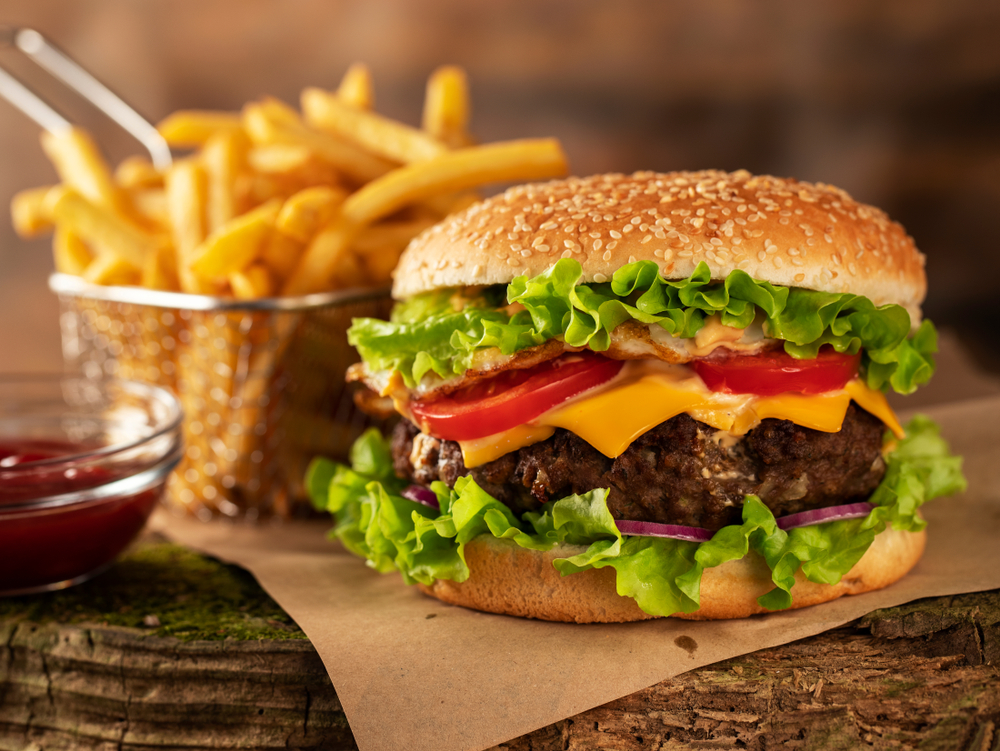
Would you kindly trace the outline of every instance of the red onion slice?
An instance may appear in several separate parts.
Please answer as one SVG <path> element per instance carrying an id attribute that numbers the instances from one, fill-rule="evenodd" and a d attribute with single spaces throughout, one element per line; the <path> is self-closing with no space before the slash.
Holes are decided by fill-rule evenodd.
<path id="1" fill-rule="evenodd" d="M 434 509 L 439 510 L 439 503 L 436 494 L 429 489 L 418 485 L 410 485 L 402 491 L 401 495 L 410 500 Z"/>
<path id="2" fill-rule="evenodd" d="M 873 504 L 865 502 L 848 504 L 805 511 L 781 517 L 776 520 L 778 527 L 785 531 L 795 528 L 826 522 L 864 517 L 874 508 Z"/>
<path id="3" fill-rule="evenodd" d="M 713 533 L 703 528 L 641 521 L 615 520 L 616 525 L 622 534 L 634 536 L 647 536 L 668 538 L 699 542 L 704 542 L 711 539 Z"/>

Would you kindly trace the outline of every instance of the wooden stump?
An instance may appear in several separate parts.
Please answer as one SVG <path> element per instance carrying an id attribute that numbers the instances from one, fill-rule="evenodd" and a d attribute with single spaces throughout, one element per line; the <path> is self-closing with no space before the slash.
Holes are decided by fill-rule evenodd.
<path id="1" fill-rule="evenodd" d="M 320 659 L 304 635 L 244 571 L 165 543 L 145 544 L 96 581 L 59 593 L 0 601 L 0 750 L 117 749 L 132 751 L 178 748 L 305 749 L 356 749 L 341 706 Z M 874 613 L 855 623 L 808 639 L 701 668 L 501 745 L 512 751 L 561 749 L 732 748 L 904 748 L 974 750 L 1000 749 L 1000 591 L 928 600 Z"/>

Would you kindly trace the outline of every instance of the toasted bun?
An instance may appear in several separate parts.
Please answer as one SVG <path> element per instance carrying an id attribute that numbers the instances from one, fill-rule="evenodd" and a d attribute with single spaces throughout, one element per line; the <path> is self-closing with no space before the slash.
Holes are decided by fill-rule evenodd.
<path id="1" fill-rule="evenodd" d="M 424 592 L 445 602 L 483 611 L 547 620 L 584 623 L 637 621 L 655 617 L 641 611 L 633 599 L 618 595 L 615 588 L 615 572 L 612 568 L 592 569 L 562 577 L 553 566 L 552 560 L 585 551 L 585 547 L 561 546 L 545 553 L 521 548 L 511 541 L 480 535 L 465 546 L 466 560 L 472 574 L 463 584 L 438 579 L 432 586 L 419 585 Z M 913 533 L 888 529 L 879 535 L 860 561 L 835 585 L 819 584 L 806 580 L 800 571 L 792 588 L 793 608 L 806 607 L 849 595 L 883 588 L 903 577 L 918 561 L 924 551 L 926 532 Z M 755 601 L 773 588 L 770 572 L 762 558 L 752 551 L 747 557 L 705 571 L 702 578 L 699 610 L 689 614 L 678 613 L 677 617 L 698 620 L 742 618 L 767 611 Z"/>
<path id="2" fill-rule="evenodd" d="M 713 279 L 723 279 L 736 268 L 774 284 L 831 292 L 849 292 L 870 298 L 877 305 L 896 303 L 907 309 L 916 324 L 926 289 L 924 258 L 902 228 L 878 209 L 854 201 L 847 193 L 831 186 L 739 172 L 705 171 L 598 175 L 516 187 L 457 214 L 423 233 L 410 244 L 396 268 L 393 295 L 399 299 L 443 287 L 506 284 L 518 275 L 539 275 L 561 257 L 575 257 L 582 265 L 584 282 L 605 281 L 621 266 L 633 260 L 653 260 L 667 279 L 687 278 L 701 261 L 708 263 Z"/>

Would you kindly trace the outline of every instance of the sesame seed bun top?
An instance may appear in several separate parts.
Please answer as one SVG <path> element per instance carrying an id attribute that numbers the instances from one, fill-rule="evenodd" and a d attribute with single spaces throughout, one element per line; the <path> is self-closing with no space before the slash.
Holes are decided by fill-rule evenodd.
<path id="1" fill-rule="evenodd" d="M 654 260 L 666 279 L 689 277 L 701 260 L 708 264 L 714 279 L 723 279 L 736 268 L 774 284 L 831 292 L 849 292 L 868 297 L 877 305 L 896 303 L 907 309 L 915 326 L 926 291 L 924 258 L 901 226 L 879 209 L 854 201 L 846 192 L 828 185 L 738 172 L 702 171 L 694 172 L 610 174 L 518 186 L 460 212 L 418 236 L 404 252 L 395 272 L 393 295 L 398 299 L 444 287 L 504 284 L 521 275 L 537 276 L 560 258 L 575 258 L 581 263 L 585 282 L 606 282 L 618 267 L 635 260 Z"/>

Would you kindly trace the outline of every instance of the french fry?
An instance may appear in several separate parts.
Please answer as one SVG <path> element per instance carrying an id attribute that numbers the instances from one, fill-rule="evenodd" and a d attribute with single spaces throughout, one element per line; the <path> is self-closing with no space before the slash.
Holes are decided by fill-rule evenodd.
<path id="1" fill-rule="evenodd" d="M 372 283 L 368 275 L 366 267 L 357 254 L 349 249 L 341 258 L 334 270 L 331 279 L 332 287 L 338 289 L 347 289 L 357 287 L 363 287 Z"/>
<path id="2" fill-rule="evenodd" d="M 480 195 L 475 191 L 470 190 L 432 196 L 421 201 L 419 205 L 429 211 L 440 219 L 448 215 L 462 210 L 482 200 Z"/>
<path id="3" fill-rule="evenodd" d="M 166 192 L 161 188 L 146 188 L 129 191 L 131 201 L 137 215 L 151 227 L 162 228 L 168 227 L 170 222 Z"/>
<path id="4" fill-rule="evenodd" d="M 110 285 L 134 285 L 140 282 L 140 272 L 131 264 L 115 253 L 101 253 L 97 255 L 87 267 L 82 275 L 84 280 L 93 284 Z"/>
<path id="5" fill-rule="evenodd" d="M 208 232 L 213 232 L 234 218 L 238 214 L 235 190 L 237 177 L 244 167 L 247 146 L 246 139 L 242 131 L 221 130 L 207 140 L 201 152 L 201 160 L 207 177 L 206 210 L 206 222 Z"/>
<path id="6" fill-rule="evenodd" d="M 159 187 L 163 187 L 163 174 L 152 165 L 148 158 L 141 156 L 130 156 L 123 160 L 114 171 L 114 180 L 122 188 L 128 190 Z"/>
<path id="7" fill-rule="evenodd" d="M 239 131 L 243 128 L 240 113 L 188 110 L 173 113 L 158 124 L 157 128 L 163 138 L 172 146 L 186 148 L 202 146 L 214 135 L 221 131 Z"/>
<path id="8" fill-rule="evenodd" d="M 166 174 L 165 185 L 170 226 L 177 261 L 178 277 L 182 291 L 197 294 L 215 294 L 215 286 L 198 277 L 191 269 L 190 265 L 206 235 L 205 209 L 207 188 L 204 169 L 198 162 L 189 159 L 176 162 Z"/>
<path id="9" fill-rule="evenodd" d="M 374 106 L 374 89 L 370 72 L 367 66 L 361 63 L 354 63 L 348 68 L 337 89 L 337 97 L 346 104 L 364 110 L 371 110 Z"/>
<path id="10" fill-rule="evenodd" d="M 436 194 L 464 190 L 484 183 L 547 178 L 565 174 L 567 166 L 566 158 L 558 141 L 554 139 L 531 139 L 496 143 L 448 152 L 434 159 L 401 167 L 368 184 L 349 196 L 341 207 L 340 216 L 311 242 L 298 265 L 284 285 L 283 294 L 290 295 L 314 293 L 328 284 L 347 248 L 363 227 L 410 204 Z"/>
<path id="11" fill-rule="evenodd" d="M 335 136 L 310 129 L 304 125 L 290 108 L 277 106 L 274 101 L 248 105 L 244 110 L 243 117 L 244 127 L 254 142 L 260 144 L 291 144 L 305 147 L 322 159 L 327 161 L 350 178 L 361 183 L 365 183 L 389 172 L 395 165 L 387 160 L 358 149 Z"/>
<path id="12" fill-rule="evenodd" d="M 268 233 L 272 231 L 281 205 L 280 200 L 275 199 L 247 213 L 233 219 L 211 234 L 195 252 L 190 265 L 191 270 L 203 279 L 215 279 L 224 278 L 247 267 L 258 255 Z"/>
<path id="13" fill-rule="evenodd" d="M 359 227 L 342 216 L 338 216 L 313 238 L 282 288 L 282 295 L 298 295 L 316 292 L 328 287 L 334 272 L 339 264 L 348 262 L 350 245 L 359 232 Z"/>
<path id="14" fill-rule="evenodd" d="M 64 226 L 56 228 L 53 243 L 53 251 L 55 268 L 59 272 L 78 276 L 82 276 L 93 260 L 93 255 L 84 241 L 70 230 Z"/>
<path id="15" fill-rule="evenodd" d="M 44 204 L 59 226 L 64 226 L 92 246 L 101 250 L 103 255 L 113 255 L 136 271 L 143 267 L 146 257 L 160 242 L 159 238 L 117 213 L 92 203 L 71 188 L 60 186 L 50 190 Z"/>
<path id="16" fill-rule="evenodd" d="M 244 270 L 231 273 L 228 278 L 231 287 L 236 298 L 246 300 L 272 296 L 274 292 L 274 283 L 268 270 L 263 264 L 253 263 Z"/>
<path id="17" fill-rule="evenodd" d="M 364 253 L 355 250 L 355 254 L 364 270 L 367 283 L 370 287 L 388 283 L 392 273 L 399 261 L 403 248 L 396 246 L 388 246 L 381 248 L 378 252 Z"/>
<path id="18" fill-rule="evenodd" d="M 169 291 L 180 291 L 180 286 L 175 254 L 170 246 L 162 245 L 147 256 L 145 265 L 142 270 L 141 285 L 149 289 Z"/>
<path id="19" fill-rule="evenodd" d="M 12 223 L 15 230 L 21 237 L 35 237 L 53 229 L 53 219 L 45 204 L 46 197 L 51 188 L 49 186 L 20 191 L 12 198 L 11 209 Z"/>
<path id="20" fill-rule="evenodd" d="M 254 146 L 248 153 L 248 162 L 251 168 L 258 172 L 269 174 L 284 174 L 301 168 L 311 159 L 311 152 L 305 146 L 286 143 L 275 143 Z"/>
<path id="21" fill-rule="evenodd" d="M 427 83 L 422 122 L 423 129 L 450 148 L 460 148 L 472 145 L 467 130 L 470 116 L 470 110 L 467 77 L 463 69 L 456 66 L 442 66 L 435 70 L 429 78 Z"/>
<path id="22" fill-rule="evenodd" d="M 260 259 L 271 271 L 274 278 L 282 283 L 288 276 L 296 265 L 304 250 L 304 244 L 280 231 L 276 231 L 269 234 L 260 252 Z"/>
<path id="23" fill-rule="evenodd" d="M 278 214 L 275 227 L 278 231 L 303 243 L 308 242 L 316 232 L 332 218 L 338 206 L 342 204 L 347 195 L 346 190 L 325 186 L 314 186 L 300 191 L 287 199 Z"/>
<path id="24" fill-rule="evenodd" d="M 390 160 L 406 164 L 433 158 L 447 151 L 447 146 L 427 133 L 369 111 L 359 109 L 343 102 L 337 95 L 310 86 L 302 91 L 301 103 L 306 122 L 316 129 L 333 133 L 359 145 L 366 150 Z"/>
<path id="25" fill-rule="evenodd" d="M 425 217 L 408 221 L 388 222 L 371 226 L 359 233 L 352 244 L 351 249 L 358 258 L 365 270 L 368 284 L 373 285 L 383 284 L 389 280 L 403 250 L 410 241 L 421 232 L 436 223 L 438 219 L 431 217 Z"/>
<path id="26" fill-rule="evenodd" d="M 364 186 L 346 199 L 341 211 L 347 220 L 359 225 L 365 225 L 390 214 L 409 204 L 426 199 L 437 194 L 463 190 L 489 183 L 549 178 L 564 175 L 568 168 L 566 158 L 558 141 L 554 139 L 527 139 L 476 146 L 445 153 L 435 159 L 402 167 Z"/>
<path id="27" fill-rule="evenodd" d="M 42 147 L 54 165 L 63 183 L 73 189 L 92 204 L 125 214 L 129 208 L 126 196 L 115 182 L 107 163 L 89 135 L 81 129 L 73 127 L 57 135 L 44 130 L 41 136 Z"/>
<path id="28" fill-rule="evenodd" d="M 437 222 L 436 218 L 428 217 L 407 221 L 389 222 L 373 225 L 360 232 L 352 244 L 352 249 L 365 259 L 372 255 L 378 254 L 386 249 L 401 251 L 414 237 Z M 384 278 L 389 279 L 387 274 Z"/>

